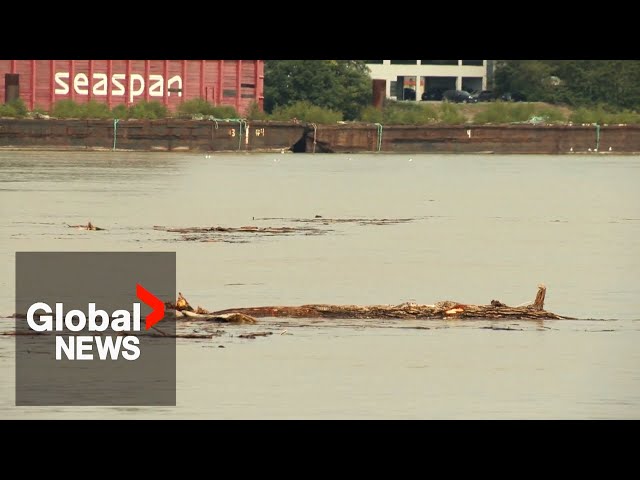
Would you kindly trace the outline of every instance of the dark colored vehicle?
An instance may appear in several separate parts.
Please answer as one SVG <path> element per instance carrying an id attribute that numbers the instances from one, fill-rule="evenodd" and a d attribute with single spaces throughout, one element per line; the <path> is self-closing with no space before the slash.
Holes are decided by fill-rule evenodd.
<path id="1" fill-rule="evenodd" d="M 438 101 L 442 100 L 442 95 L 445 90 L 440 88 L 434 88 L 426 91 L 422 94 L 421 99 L 423 101 Z"/>
<path id="2" fill-rule="evenodd" d="M 498 97 L 498 95 L 494 92 L 490 90 L 484 90 L 473 96 L 475 97 L 478 102 L 488 102 L 495 101 Z"/>
<path id="3" fill-rule="evenodd" d="M 501 100 L 505 101 L 522 102 L 526 101 L 526 96 L 523 94 L 519 92 L 504 92 L 500 97 Z"/>
<path id="4" fill-rule="evenodd" d="M 457 103 L 476 103 L 477 99 L 472 96 L 469 92 L 462 90 L 448 90 L 443 93 L 442 100 Z"/>
<path id="5" fill-rule="evenodd" d="M 416 91 L 410 88 L 404 88 L 403 93 L 403 100 L 411 100 L 415 101 L 416 99 Z"/>

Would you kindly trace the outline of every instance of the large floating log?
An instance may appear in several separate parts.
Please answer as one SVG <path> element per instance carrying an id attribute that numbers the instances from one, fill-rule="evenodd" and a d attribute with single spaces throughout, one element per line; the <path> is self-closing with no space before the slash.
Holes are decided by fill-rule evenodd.
<path id="1" fill-rule="evenodd" d="M 368 306 L 348 305 L 312 304 L 297 306 L 270 306 L 235 308 L 210 312 L 198 306 L 197 314 L 184 312 L 191 318 L 197 317 L 214 319 L 233 314 L 240 314 L 244 316 L 242 323 L 248 323 L 247 318 L 275 317 L 298 318 L 364 319 L 380 319 L 384 318 L 403 319 L 439 319 L 468 318 L 491 319 L 533 319 L 537 320 L 552 319 L 574 319 L 546 311 L 542 308 L 546 289 L 545 285 L 540 285 L 533 305 L 512 307 L 493 299 L 489 305 L 475 305 L 465 304 L 453 301 L 442 301 L 432 305 L 411 303 L 405 303 L 397 305 L 374 305 Z"/>

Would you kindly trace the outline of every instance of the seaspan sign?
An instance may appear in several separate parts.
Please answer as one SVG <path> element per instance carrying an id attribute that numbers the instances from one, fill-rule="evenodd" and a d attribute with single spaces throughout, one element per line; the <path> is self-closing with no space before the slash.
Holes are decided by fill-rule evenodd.
<path id="1" fill-rule="evenodd" d="M 89 91 L 94 96 L 106 96 L 110 94 L 114 96 L 127 96 L 130 103 L 136 97 L 144 95 L 146 89 L 150 97 L 164 97 L 165 88 L 169 97 L 172 92 L 177 92 L 177 96 L 182 96 L 182 77 L 178 74 L 165 81 L 164 75 L 152 74 L 146 80 L 141 74 L 132 73 L 127 80 L 127 75 L 123 73 L 113 73 L 110 79 L 106 73 L 93 73 L 91 79 L 86 73 L 77 73 L 71 80 L 69 72 L 57 72 L 54 77 L 56 86 L 54 93 L 58 95 L 69 95 L 71 87 L 76 95 L 89 95 Z"/>

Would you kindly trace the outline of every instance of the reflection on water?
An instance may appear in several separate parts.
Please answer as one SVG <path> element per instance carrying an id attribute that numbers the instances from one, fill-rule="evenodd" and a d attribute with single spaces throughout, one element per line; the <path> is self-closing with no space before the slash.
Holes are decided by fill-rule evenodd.
<path id="1" fill-rule="evenodd" d="M 179 340 L 177 408 L 15 408 L 14 403 L 13 336 L 0 336 L 0 404 L 3 418 L 25 417 L 388 418 L 640 418 L 640 333 L 640 200 L 638 158 L 629 156 L 583 156 L 411 155 L 353 155 L 237 154 L 212 156 L 164 153 L 0 152 L 0 158 L 0 252 L 4 274 L 0 276 L 0 314 L 13 313 L 15 251 L 111 251 L 166 250 L 178 252 L 178 287 L 192 303 L 210 309 L 276 304 L 329 303 L 432 303 L 443 299 L 484 305 L 494 298 L 513 306 L 532 300 L 541 281 L 548 286 L 546 309 L 586 320 L 573 321 L 519 322 L 459 321 L 307 321 L 305 325 L 284 319 L 267 319 L 254 326 L 188 325 L 185 330 L 223 329 L 224 333 L 206 340 Z M 160 230 L 153 227 L 256 227 L 273 230 L 267 234 L 246 231 L 185 240 L 185 234 Z M 311 227 L 323 230 L 320 236 L 303 231 L 272 232 L 279 227 Z M 105 231 L 83 231 L 67 227 L 90 221 Z M 272 331 L 273 335 L 248 340 L 237 336 L 251 331 Z M 0 333 L 12 331 L 11 321 L 1 320 Z M 378 222 L 374 219 L 405 219 L 398 222 Z"/>

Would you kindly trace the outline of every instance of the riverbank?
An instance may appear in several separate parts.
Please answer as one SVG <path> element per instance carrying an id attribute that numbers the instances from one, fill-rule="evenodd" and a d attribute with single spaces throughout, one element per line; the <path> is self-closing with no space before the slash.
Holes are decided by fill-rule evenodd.
<path id="1" fill-rule="evenodd" d="M 291 151 L 301 153 L 359 153 L 366 152 L 447 153 L 550 154 L 594 153 L 636 154 L 640 152 L 640 125 L 554 124 L 535 124 L 527 123 L 492 125 L 466 124 L 385 125 L 378 123 L 340 123 L 328 125 L 301 122 L 226 120 L 196 120 L 174 119 L 146 120 L 18 119 L 2 118 L 0 122 L 0 149 L 104 150 L 222 152 L 254 152 Z"/>

